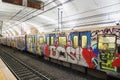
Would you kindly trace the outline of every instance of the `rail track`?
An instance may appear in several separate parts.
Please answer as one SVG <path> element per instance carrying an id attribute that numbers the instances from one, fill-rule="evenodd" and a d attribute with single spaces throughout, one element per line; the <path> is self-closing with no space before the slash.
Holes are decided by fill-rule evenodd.
<path id="1" fill-rule="evenodd" d="M 50 79 L 49 78 L 45 76 L 41 73 L 32 68 L 23 62 L 16 58 L 10 54 L 8 54 L 10 53 L 4 50 L 0 49 L 1 52 L 0 53 L 1 58 L 8 67 L 13 73 L 16 77 L 18 80 L 52 80 Z"/>
<path id="2" fill-rule="evenodd" d="M 61 66 L 61 64 L 52 63 L 49 61 L 44 60 L 43 57 L 39 57 L 38 55 L 34 54 L 33 54 L 26 52 L 21 51 L 14 48 L 9 47 L 2 45 L 0 45 L 0 52 L 1 50 L 0 55 L 1 53 L 1 52 L 5 53 L 14 57 L 18 59 L 22 62 L 28 65 L 30 65 L 28 66 L 36 70 L 44 75 L 50 79 L 47 80 L 106 80 L 104 79 L 103 79 L 91 76 L 80 72 L 73 69 L 67 67 Z M 41 79 L 24 79 L 27 80 L 39 80 Z M 46 80 L 47 79 L 43 79 L 41 80 Z M 4 50 L 5 52 L 1 51 Z"/>

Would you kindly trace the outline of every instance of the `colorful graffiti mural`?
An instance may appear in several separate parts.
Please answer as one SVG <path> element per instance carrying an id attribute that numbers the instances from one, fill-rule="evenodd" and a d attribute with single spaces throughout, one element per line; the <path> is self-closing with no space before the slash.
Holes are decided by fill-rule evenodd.
<path id="1" fill-rule="evenodd" d="M 120 29 L 118 28 L 106 28 L 102 30 L 89 31 L 79 32 L 71 32 L 52 34 L 46 35 L 46 39 L 47 45 L 45 49 L 45 53 L 47 56 L 55 59 L 64 61 L 72 63 L 95 69 L 104 70 L 117 71 L 117 67 L 119 67 L 120 65 L 116 63 L 118 63 L 120 59 L 120 58 L 114 56 L 115 53 L 116 55 L 116 51 L 119 51 L 118 55 L 119 53 L 120 55 L 120 50 L 118 48 L 117 49 L 120 35 Z M 105 40 L 108 43 L 106 44 L 105 45 Z"/>
<path id="2" fill-rule="evenodd" d="M 113 63 L 111 62 L 115 60 L 113 59 L 115 59 L 113 55 L 115 54 L 116 50 L 116 35 L 110 35 L 112 34 L 108 35 L 98 35 L 98 48 L 100 52 L 99 59 L 100 57 L 101 63 L 100 61 L 100 66 L 101 68 L 111 70 L 116 71 L 115 67 L 111 65 L 113 64 L 110 63 Z"/>
<path id="3" fill-rule="evenodd" d="M 78 30 L 74 31 L 58 32 L 47 33 L 35 35 L 27 35 L 27 42 L 26 47 L 27 45 L 27 51 L 34 53 L 41 54 L 42 54 L 46 57 L 55 58 L 53 59 L 59 60 L 63 62 L 66 62 L 78 65 L 84 66 L 89 68 L 101 70 L 110 73 L 115 73 L 119 74 L 120 72 L 120 30 L 119 26 L 115 26 L 111 27 L 105 27 L 90 29 Z M 7 43 L 13 44 L 11 40 L 12 39 L 6 41 L 9 42 Z M 17 38 L 17 42 L 21 42 L 18 40 Z M 6 43 L 5 39 L 3 42 Z M 22 38 L 21 41 L 23 41 Z"/>

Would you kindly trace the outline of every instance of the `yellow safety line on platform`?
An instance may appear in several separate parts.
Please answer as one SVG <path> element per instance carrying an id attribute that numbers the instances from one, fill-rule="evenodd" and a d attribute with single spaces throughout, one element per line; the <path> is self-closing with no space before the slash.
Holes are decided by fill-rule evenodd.
<path id="1" fill-rule="evenodd" d="M 0 80 L 6 80 L 1 70 L 0 71 Z"/>

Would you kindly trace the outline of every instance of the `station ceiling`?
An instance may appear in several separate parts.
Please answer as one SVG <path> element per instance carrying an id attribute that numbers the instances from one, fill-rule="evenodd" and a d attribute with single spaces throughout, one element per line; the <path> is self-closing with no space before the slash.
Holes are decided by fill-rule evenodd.
<path id="1" fill-rule="evenodd" d="M 0 20 L 1 24 L 3 22 L 2 30 L 2 34 L 5 35 L 11 34 L 12 36 L 19 35 L 21 34 L 21 30 L 23 30 L 27 33 L 25 34 L 30 34 L 30 30 L 34 28 L 35 28 L 40 32 L 50 32 L 58 30 L 58 27 L 63 30 L 67 30 L 74 29 L 91 27 L 106 26 L 117 25 L 114 23 L 120 20 L 120 0 L 40 0 L 44 2 L 44 8 L 42 9 L 36 9 L 23 6 L 20 6 L 2 2 L 2 0 L 0 0 Z M 59 14 L 59 19 L 58 17 Z M 59 25 L 58 23 L 59 20 Z"/>

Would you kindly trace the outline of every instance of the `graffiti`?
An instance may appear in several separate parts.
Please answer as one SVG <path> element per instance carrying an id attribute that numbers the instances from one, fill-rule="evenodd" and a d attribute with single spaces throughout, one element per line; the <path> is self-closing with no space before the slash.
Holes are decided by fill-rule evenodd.
<path id="1" fill-rule="evenodd" d="M 120 29 L 116 28 L 113 28 L 112 31 L 113 34 L 116 34 L 118 40 L 119 38 L 120 40 Z"/>
<path id="2" fill-rule="evenodd" d="M 66 35 L 65 32 L 62 32 L 57 35 L 61 36 L 65 36 Z"/>
<path id="3" fill-rule="evenodd" d="M 115 53 L 114 55 L 115 59 L 112 63 L 112 66 L 119 67 L 120 67 L 120 54 L 119 53 Z"/>
<path id="4" fill-rule="evenodd" d="M 116 59 L 116 60 L 112 62 L 112 66 L 120 67 L 120 58 Z"/>
<path id="5" fill-rule="evenodd" d="M 96 68 L 98 65 L 98 60 L 97 59 L 93 57 L 92 60 L 92 61 Z"/>
<path id="6" fill-rule="evenodd" d="M 63 57 L 66 58 L 65 52 L 60 51 L 59 53 L 59 57 Z"/>
<path id="7" fill-rule="evenodd" d="M 103 30 L 98 30 L 94 31 L 91 33 L 92 41 L 98 40 L 97 39 L 93 37 L 95 37 L 99 34 L 105 34 L 103 35 L 110 34 L 116 34 L 118 40 L 119 38 L 120 40 L 120 29 L 118 28 L 106 28 Z"/>
<path id="8" fill-rule="evenodd" d="M 75 49 L 72 47 L 67 47 L 66 50 L 67 55 L 69 59 L 67 60 L 72 61 L 70 60 L 75 61 L 77 60 L 76 55 L 76 49 Z"/>
<path id="9" fill-rule="evenodd" d="M 91 41 L 97 41 L 97 37 L 93 37 L 95 38 L 91 38 Z"/>
<path id="10" fill-rule="evenodd" d="M 83 65 L 90 68 L 96 68 L 98 64 L 96 57 L 98 56 L 91 50 L 93 49 L 90 49 L 90 50 L 86 48 L 82 49 L 81 47 L 82 52 L 78 51 L 81 49 L 77 48 L 76 49 L 72 47 L 67 47 L 66 49 L 63 47 L 59 47 L 61 46 L 57 47 L 56 49 L 50 48 L 50 52 L 52 53 L 49 53 L 53 56 L 50 56 L 50 57 L 62 60 L 64 61 L 65 60 L 69 61 L 67 62 L 76 63 L 77 65 L 77 61 L 79 65 Z"/>
<path id="11" fill-rule="evenodd" d="M 48 45 L 45 45 L 45 50 L 44 55 L 48 57 L 50 56 L 49 47 Z"/>
<path id="12" fill-rule="evenodd" d="M 56 51 L 52 48 L 52 55 L 55 56 L 56 55 Z"/>
<path id="13" fill-rule="evenodd" d="M 89 47 L 83 48 L 79 47 L 79 46 L 75 48 L 76 47 L 73 47 L 74 44 L 71 38 L 70 40 L 67 35 L 65 38 L 66 38 L 65 43 L 66 46 L 61 46 L 59 43 L 59 41 L 62 41 L 63 44 L 63 39 L 59 40 L 57 40 L 61 37 L 59 36 L 64 37 L 66 33 L 60 33 L 56 34 L 57 36 L 56 40 L 55 38 L 55 42 L 54 46 L 48 46 L 50 47 L 50 51 L 49 55 L 48 53 L 49 57 L 64 61 L 65 61 L 76 64 L 88 67 L 94 69 L 101 69 L 114 71 L 115 69 L 114 65 L 115 66 L 117 66 L 119 65 L 115 63 L 120 60 L 115 60 L 115 58 L 113 56 L 113 52 L 109 52 L 105 50 L 103 52 L 99 51 L 99 49 L 97 47 L 98 44 L 96 42 L 98 41 L 97 38 L 98 35 L 101 34 L 104 36 L 105 35 L 111 34 L 115 36 L 116 37 L 118 38 L 116 39 L 120 39 L 120 29 L 118 28 L 106 28 L 102 30 L 98 30 L 91 32 L 91 37 L 92 41 L 97 41 L 95 42 L 91 42 L 92 46 L 92 48 L 89 44 Z M 120 53 L 120 50 L 117 51 Z M 77 44 L 79 44 L 78 42 Z M 99 53 L 99 57 L 98 55 Z M 100 62 L 101 61 L 103 62 Z"/>
<path id="14" fill-rule="evenodd" d="M 76 60 L 74 59 L 74 55 L 71 51 L 69 55 L 69 53 L 67 53 L 69 57 L 73 60 Z"/>
<path id="15" fill-rule="evenodd" d="M 92 59 L 97 56 L 96 55 L 92 50 L 84 49 L 86 48 L 82 49 L 82 54 L 84 58 L 85 59 L 87 64 L 88 64 L 89 68 L 93 68 L 94 69 L 95 68 L 94 61 L 93 63 L 94 59 L 93 61 Z M 96 64 L 97 64 L 97 63 L 96 62 Z"/>

